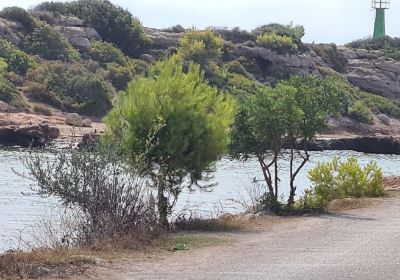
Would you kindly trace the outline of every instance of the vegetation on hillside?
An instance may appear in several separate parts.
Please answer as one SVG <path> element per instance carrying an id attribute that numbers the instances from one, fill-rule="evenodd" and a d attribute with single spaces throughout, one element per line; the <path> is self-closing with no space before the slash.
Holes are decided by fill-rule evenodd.
<path id="1" fill-rule="evenodd" d="M 85 21 L 86 23 L 95 28 L 103 40 L 114 44 L 120 48 L 125 54 L 133 57 L 137 57 L 146 50 L 150 43 L 149 39 L 145 33 L 141 24 L 137 18 L 136 18 L 129 12 L 120 7 L 113 4 L 107 0 L 80 0 L 76 1 L 62 3 L 58 2 L 45 2 L 37 6 L 35 9 L 40 10 L 45 10 L 66 15 L 73 15 Z"/>
<path id="2" fill-rule="evenodd" d="M 392 58 L 396 60 L 400 61 L 400 38 L 393 38 L 389 36 L 381 36 L 383 37 L 362 39 L 351 42 L 346 45 L 349 47 L 362 49 L 373 50 L 379 50 L 383 51 L 385 56 Z"/>

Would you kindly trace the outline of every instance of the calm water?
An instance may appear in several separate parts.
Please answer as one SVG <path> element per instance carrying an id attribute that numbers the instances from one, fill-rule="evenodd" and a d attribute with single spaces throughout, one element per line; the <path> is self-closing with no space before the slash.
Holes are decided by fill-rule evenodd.
<path id="1" fill-rule="evenodd" d="M 42 220 L 51 217 L 57 209 L 60 210 L 58 201 L 53 198 L 44 199 L 35 195 L 25 195 L 31 193 L 32 182 L 17 176 L 12 170 L 19 172 L 25 171 L 19 159 L 27 153 L 23 150 L 0 149 L 0 252 L 15 246 L 16 238 L 28 235 L 35 230 Z M 231 200 L 242 200 L 247 196 L 244 187 L 250 185 L 253 178 L 261 179 L 258 163 L 254 159 L 244 163 L 225 159 L 217 163 L 217 171 L 213 182 L 217 183 L 212 192 L 183 193 L 177 204 L 177 211 L 187 208 L 194 209 L 206 215 L 216 212 L 237 212 L 242 210 L 241 206 Z M 330 160 L 336 156 L 345 159 L 350 156 L 356 156 L 362 165 L 374 159 L 383 169 L 385 175 L 400 175 L 400 155 L 369 155 L 353 152 L 346 152 L 326 151 L 326 152 L 312 152 L 311 161 L 299 176 L 297 182 L 299 195 L 308 186 L 307 171 L 315 166 L 318 162 Z M 279 168 L 283 171 L 287 170 L 288 166 L 286 162 Z M 282 187 L 287 182 L 287 178 L 282 178 Z M 281 195 L 285 195 L 284 189 Z"/>

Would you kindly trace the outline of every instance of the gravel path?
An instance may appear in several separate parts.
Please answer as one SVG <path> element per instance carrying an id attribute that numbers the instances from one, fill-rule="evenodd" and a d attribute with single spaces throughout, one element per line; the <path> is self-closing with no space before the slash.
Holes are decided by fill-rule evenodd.
<path id="1" fill-rule="evenodd" d="M 358 279 L 366 280 L 386 279 L 400 279 L 400 196 L 397 194 L 389 198 L 379 199 L 371 207 L 316 217 L 306 217 L 278 225 L 267 231 L 242 233 L 234 234 L 235 240 L 233 244 L 224 245 L 211 248 L 170 254 L 156 261 L 127 262 L 123 266 L 111 268 L 101 268 L 96 276 L 91 276 L 96 279 L 116 279 L 120 280 L 153 279 L 222 279 L 230 280 L 243 279 Z"/>

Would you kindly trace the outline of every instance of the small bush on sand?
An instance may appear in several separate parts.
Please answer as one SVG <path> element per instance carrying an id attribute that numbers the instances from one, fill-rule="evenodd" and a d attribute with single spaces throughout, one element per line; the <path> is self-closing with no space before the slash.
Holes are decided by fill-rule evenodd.
<path id="1" fill-rule="evenodd" d="M 350 158 L 345 162 L 340 162 L 337 157 L 332 162 L 326 163 L 321 163 L 315 168 L 309 172 L 309 178 L 313 184 L 312 188 L 306 191 L 304 195 L 300 200 L 301 207 L 309 209 L 321 210 L 325 209 L 330 202 L 336 199 L 340 199 L 352 197 L 356 198 L 369 197 L 378 197 L 384 194 L 382 170 L 377 166 L 376 162 L 370 162 L 363 169 L 355 158 Z"/>

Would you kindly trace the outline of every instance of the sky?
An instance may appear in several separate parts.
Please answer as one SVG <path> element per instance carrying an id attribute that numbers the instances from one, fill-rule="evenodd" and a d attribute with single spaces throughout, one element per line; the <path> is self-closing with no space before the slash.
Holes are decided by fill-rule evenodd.
<path id="1" fill-rule="evenodd" d="M 132 12 L 147 27 L 164 28 L 179 24 L 185 27 L 192 27 L 203 28 L 211 26 L 220 27 L 239 27 L 247 30 L 251 30 L 263 24 L 274 23 L 287 24 L 291 23 L 304 25 L 306 31 L 305 42 L 345 44 L 350 41 L 371 36 L 373 28 L 375 14 L 371 6 L 371 0 L 110 0 L 114 3 Z M 388 35 L 395 37 L 400 37 L 400 0 L 392 0 L 391 8 L 387 12 L 386 30 Z M 38 0 L 0 0 L 0 8 L 11 6 L 19 6 L 25 8 L 31 8 L 44 1 Z"/>

